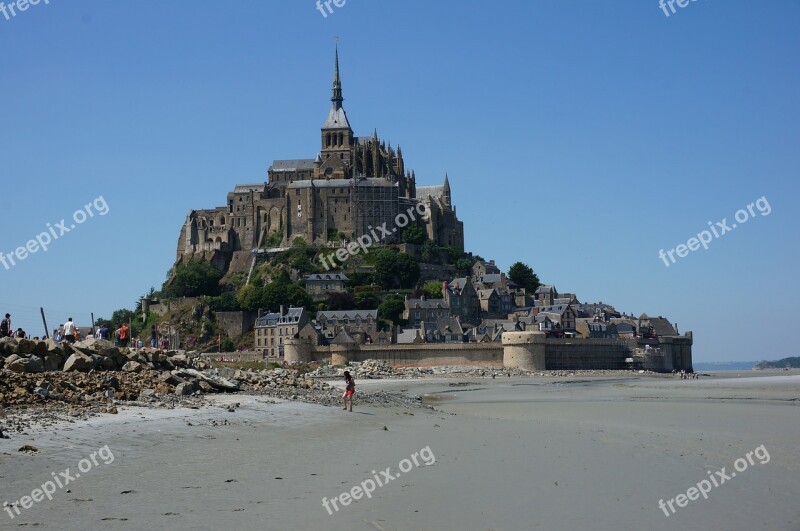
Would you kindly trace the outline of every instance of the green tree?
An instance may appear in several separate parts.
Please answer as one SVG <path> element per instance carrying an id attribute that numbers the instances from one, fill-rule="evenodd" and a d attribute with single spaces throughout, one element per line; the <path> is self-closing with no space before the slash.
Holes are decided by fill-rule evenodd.
<path id="1" fill-rule="evenodd" d="M 217 312 L 220 311 L 239 311 L 241 308 L 237 298 L 237 294 L 233 292 L 226 292 L 217 297 L 209 297 L 208 300 L 209 308 L 213 311 Z"/>
<path id="2" fill-rule="evenodd" d="M 378 306 L 378 318 L 398 324 L 402 321 L 401 317 L 405 307 L 404 300 L 398 296 L 390 295 Z"/>
<path id="3" fill-rule="evenodd" d="M 224 274 L 209 262 L 199 259 L 192 259 L 177 266 L 171 279 L 166 282 L 161 291 L 169 297 L 186 297 L 206 295 L 213 296 L 217 295 L 220 290 L 219 282 Z"/>
<path id="4" fill-rule="evenodd" d="M 426 239 L 426 233 L 420 225 L 416 224 L 413 224 L 406 227 L 403 232 L 401 237 L 401 241 L 405 243 L 414 244 L 418 245 L 423 243 Z"/>
<path id="5" fill-rule="evenodd" d="M 530 266 L 521 262 L 515 262 L 510 268 L 508 272 L 508 278 L 514 283 L 521 287 L 525 288 L 527 293 L 531 294 L 536 291 L 540 284 L 539 279 Z"/>
<path id="6" fill-rule="evenodd" d="M 220 347 L 221 352 L 225 352 L 227 353 L 231 352 L 235 352 L 236 346 L 234 342 L 230 337 L 226 336 L 227 337 L 222 338 L 221 342 Z"/>
<path id="7" fill-rule="evenodd" d="M 429 299 L 434 299 L 443 298 L 442 287 L 442 283 L 438 281 L 432 280 L 434 281 L 429 281 L 424 284 L 421 289 L 422 293 Z"/>
<path id="8" fill-rule="evenodd" d="M 378 249 L 375 254 L 375 281 L 385 289 L 392 289 L 397 287 L 406 288 L 410 288 L 414 286 L 419 278 L 420 272 L 419 262 L 413 257 L 407 254 L 387 249 Z"/>
<path id="9" fill-rule="evenodd" d="M 332 292 L 327 294 L 327 306 L 331 311 L 342 310 L 351 310 L 356 308 L 355 300 L 352 294 L 345 292 Z"/>
<path id="10" fill-rule="evenodd" d="M 456 268 L 461 271 L 468 271 L 472 268 L 473 261 L 467 258 L 460 258 L 456 263 Z"/>

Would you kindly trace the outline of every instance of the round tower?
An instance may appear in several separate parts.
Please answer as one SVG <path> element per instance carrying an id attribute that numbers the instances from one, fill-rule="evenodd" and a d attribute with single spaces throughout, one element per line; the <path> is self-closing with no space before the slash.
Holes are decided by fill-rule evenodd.
<path id="1" fill-rule="evenodd" d="M 307 340 L 299 338 L 288 338 L 284 340 L 284 361 L 290 364 L 304 364 L 313 361 L 313 357 L 311 345 Z"/>
<path id="2" fill-rule="evenodd" d="M 522 331 L 518 332 L 506 332 L 502 334 L 502 342 L 504 354 L 503 359 L 504 366 L 510 368 L 516 368 L 533 371 L 538 370 L 545 370 L 545 333 L 538 331 Z"/>

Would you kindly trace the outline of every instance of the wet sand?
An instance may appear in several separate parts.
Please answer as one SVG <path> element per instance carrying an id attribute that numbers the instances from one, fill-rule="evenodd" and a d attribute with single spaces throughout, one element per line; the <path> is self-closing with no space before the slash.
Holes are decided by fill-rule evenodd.
<path id="1" fill-rule="evenodd" d="M 800 375 L 749 373 L 745 379 L 732 374 L 688 381 L 669 377 L 621 377 L 373 381 L 359 381 L 359 388 L 404 389 L 424 397 L 439 410 L 355 407 L 353 414 L 334 408 L 242 396 L 226 396 L 223 401 L 241 403 L 233 413 L 220 406 L 198 410 L 136 410 L 0 441 L 0 501 L 14 502 L 69 466 L 74 476 L 79 461 L 107 444 L 115 461 L 97 466 L 14 518 L 0 511 L 0 529 L 133 529 L 402 530 L 653 529 L 800 530 Z M 667 517 L 657 502 L 674 498 L 724 466 L 730 476 L 735 461 L 762 444 L 769 451 L 769 463 L 757 460 L 736 476 Z M 322 504 L 387 469 L 394 478 L 401 460 L 409 458 L 406 472 L 330 515 Z M 414 467 L 410 456 L 428 446 L 436 461 L 427 467 L 420 454 Z M 41 449 L 34 454 L 16 452 L 25 443 Z"/>

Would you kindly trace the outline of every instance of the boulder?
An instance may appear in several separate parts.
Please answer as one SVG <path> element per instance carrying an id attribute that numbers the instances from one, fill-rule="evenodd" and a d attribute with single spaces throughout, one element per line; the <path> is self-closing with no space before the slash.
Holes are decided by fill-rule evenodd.
<path id="1" fill-rule="evenodd" d="M 36 348 L 36 342 L 26 339 L 17 339 L 18 347 L 18 352 L 22 354 L 29 354 L 33 353 Z"/>
<path id="2" fill-rule="evenodd" d="M 194 384 L 187 382 L 181 383 L 176 386 L 175 390 L 175 394 L 179 396 L 187 396 L 191 395 L 194 391 Z"/>
<path id="3" fill-rule="evenodd" d="M 137 373 L 143 371 L 145 368 L 143 364 L 136 361 L 129 361 L 122 366 L 122 371 L 128 372 L 132 372 Z"/>
<path id="4" fill-rule="evenodd" d="M 21 359 L 20 355 L 12 354 L 5 359 L 6 366 L 10 365 L 12 363 L 17 360 Z"/>
<path id="5" fill-rule="evenodd" d="M 19 358 L 8 364 L 7 368 L 13 372 L 22 373 L 31 373 L 44 372 L 44 365 L 40 357 L 32 356 L 29 358 Z"/>
<path id="6" fill-rule="evenodd" d="M 93 358 L 80 352 L 72 353 L 64 364 L 63 372 L 88 372 L 95 368 L 95 362 Z"/>
<path id="7" fill-rule="evenodd" d="M 1 339 L 0 340 L 0 352 L 7 354 L 17 354 L 19 351 L 19 345 L 15 339 L 10 337 L 6 337 Z"/>
<path id="8" fill-rule="evenodd" d="M 208 375 L 194 369 L 182 369 L 175 372 L 177 376 L 186 378 L 191 377 L 197 378 L 205 381 L 214 388 L 223 391 L 238 391 L 240 388 L 240 383 L 236 380 L 224 378 L 220 376 Z"/>
<path id="9" fill-rule="evenodd" d="M 58 371 L 60 370 L 63 364 L 63 358 L 60 354 L 54 353 L 47 353 L 44 358 L 44 370 L 49 372 Z"/>
<path id="10" fill-rule="evenodd" d="M 114 370 L 116 367 L 116 362 L 109 357 L 101 355 L 94 354 L 90 356 L 95 360 L 96 367 L 105 370 Z"/>

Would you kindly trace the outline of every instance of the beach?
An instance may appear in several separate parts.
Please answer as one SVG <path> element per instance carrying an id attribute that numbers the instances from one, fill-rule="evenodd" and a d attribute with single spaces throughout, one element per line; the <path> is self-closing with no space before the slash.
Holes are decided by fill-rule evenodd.
<path id="1" fill-rule="evenodd" d="M 0 442 L 0 502 L 13 503 L 69 468 L 71 476 L 101 448 L 107 448 L 91 469 L 44 499 L 0 513 L 1 529 L 272 529 L 414 530 L 639 529 L 800 530 L 800 475 L 800 375 L 795 372 L 728 374 L 686 381 L 668 375 L 506 378 L 442 378 L 358 381 L 359 391 L 392 390 L 422 396 L 425 407 L 360 406 L 357 394 L 353 414 L 331 407 L 238 394 L 213 397 L 211 407 L 162 410 L 123 408 L 120 413 L 28 432 Z M 664 510 L 659 505 L 718 475 L 724 466 L 727 479 L 696 499 Z M 18 452 L 26 443 L 39 449 L 35 452 Z"/>

